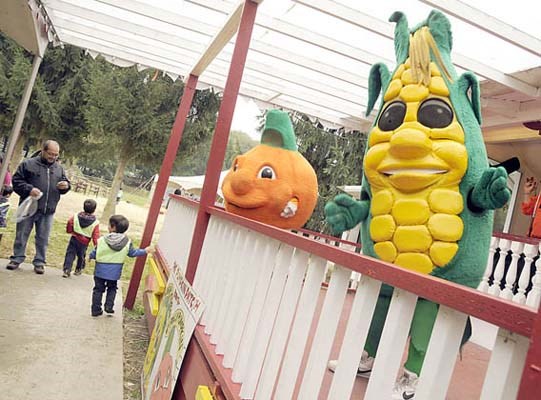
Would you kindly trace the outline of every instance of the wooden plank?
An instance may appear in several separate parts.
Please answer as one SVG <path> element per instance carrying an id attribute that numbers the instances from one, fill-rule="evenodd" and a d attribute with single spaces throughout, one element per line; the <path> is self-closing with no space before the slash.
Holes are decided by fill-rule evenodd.
<path id="1" fill-rule="evenodd" d="M 298 396 L 298 400 L 312 400 L 318 398 L 318 396 L 336 332 L 336 330 L 343 306 L 349 283 L 350 270 L 336 265 L 331 278 L 312 344 Z"/>

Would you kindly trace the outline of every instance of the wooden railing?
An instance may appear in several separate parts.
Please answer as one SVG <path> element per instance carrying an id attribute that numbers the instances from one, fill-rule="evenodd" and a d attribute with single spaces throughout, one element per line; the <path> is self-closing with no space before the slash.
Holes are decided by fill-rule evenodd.
<path id="1" fill-rule="evenodd" d="M 193 286 L 207 305 L 201 323 L 207 339 L 201 339 L 210 363 L 228 372 L 221 385 L 228 385 L 231 398 L 254 399 L 350 399 L 360 357 L 382 282 L 395 287 L 388 315 L 370 380 L 365 395 L 365 399 L 390 398 L 395 378 L 400 368 L 417 299 L 421 297 L 441 304 L 421 373 L 416 399 L 445 399 L 468 315 L 498 326 L 499 331 L 483 386 L 481 399 L 514 399 L 517 393 L 536 311 L 533 298 L 536 285 L 528 294 L 525 282 L 521 282 L 525 268 L 520 273 L 515 294 L 512 283 L 513 265 L 502 275 L 497 261 L 494 273 L 487 269 L 497 279 L 507 276 L 501 298 L 492 294 L 498 285 L 485 278 L 488 289 L 483 292 L 403 269 L 339 247 L 232 215 L 213 206 L 208 209 L 211 216 Z M 176 198 L 170 205 L 159 241 L 159 247 L 169 266 L 185 264 L 195 217 L 194 203 Z M 352 270 L 361 275 L 349 316 L 337 368 L 327 394 L 320 391 L 350 280 Z M 334 265 L 320 312 L 316 312 L 327 261 Z M 534 250 L 518 247 L 513 248 L 517 253 L 525 250 L 524 261 L 528 264 Z M 501 245 L 500 251 L 505 252 L 507 244 L 497 237 L 491 246 Z M 509 291 L 517 296 L 517 302 L 509 301 Z M 317 325 L 309 340 L 312 324 Z"/>

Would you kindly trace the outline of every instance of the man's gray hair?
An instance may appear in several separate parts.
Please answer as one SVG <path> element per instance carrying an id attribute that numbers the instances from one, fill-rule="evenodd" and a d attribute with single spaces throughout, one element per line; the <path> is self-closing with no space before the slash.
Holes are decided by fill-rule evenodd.
<path id="1" fill-rule="evenodd" d="M 57 144 L 55 145 L 59 148 L 60 147 L 58 142 L 54 140 L 49 140 L 51 139 L 44 141 L 43 144 L 42 149 L 46 151 L 48 150 L 50 145 Z"/>

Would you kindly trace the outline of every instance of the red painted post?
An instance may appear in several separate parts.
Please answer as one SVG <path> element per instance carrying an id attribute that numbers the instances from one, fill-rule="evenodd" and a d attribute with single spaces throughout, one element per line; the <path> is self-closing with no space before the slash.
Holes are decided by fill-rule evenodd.
<path id="1" fill-rule="evenodd" d="M 149 246 L 151 244 L 152 238 L 167 185 L 179 147 L 188 114 L 191 107 L 193 98 L 196 88 L 198 77 L 190 74 L 188 81 L 185 85 L 182 97 L 172 130 L 160 171 L 158 181 L 155 188 L 143 233 L 140 246 L 142 248 Z M 140 257 L 136 259 L 124 305 L 127 309 L 132 309 L 134 304 L 142 275 L 144 268 L 146 257 Z"/>
<path id="2" fill-rule="evenodd" d="M 541 386 L 541 313 L 539 309 L 533 325 L 532 334 L 530 338 L 530 344 L 523 372 L 517 399 L 520 400 L 528 400 L 539 399 L 539 393 L 538 391 Z"/>
<path id="3" fill-rule="evenodd" d="M 250 0 L 246 0 L 244 6 L 226 83 L 218 116 L 213 140 L 210 151 L 210 156 L 207 166 L 203 188 L 188 260 L 186 271 L 186 279 L 192 284 L 194 278 L 210 216 L 207 211 L 208 206 L 214 205 L 221 169 L 224 159 L 234 111 L 241 81 L 252 32 L 258 4 Z"/>

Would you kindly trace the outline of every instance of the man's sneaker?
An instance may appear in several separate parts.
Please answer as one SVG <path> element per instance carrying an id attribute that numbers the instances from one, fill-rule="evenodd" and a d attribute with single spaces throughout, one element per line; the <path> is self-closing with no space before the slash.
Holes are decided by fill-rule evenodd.
<path id="1" fill-rule="evenodd" d="M 357 376 L 367 378 L 371 377 L 370 376 L 374 361 L 374 357 L 369 356 L 367 352 L 363 351 L 360 362 L 358 367 Z M 328 369 L 335 372 L 337 366 L 338 360 L 330 360 L 328 363 Z"/>
<path id="2" fill-rule="evenodd" d="M 395 384 L 392 397 L 393 400 L 409 400 L 414 399 L 415 394 L 419 379 L 418 375 L 405 369 L 404 368 L 404 373 Z"/>
<path id="3" fill-rule="evenodd" d="M 71 277 L 70 276 L 70 271 L 65 270 L 63 273 L 62 277 L 65 278 Z"/>
<path id="4" fill-rule="evenodd" d="M 13 261 L 11 261 L 6 265 L 6 269 L 10 270 L 14 270 L 18 269 L 20 264 Z"/>
<path id="5" fill-rule="evenodd" d="M 102 315 L 103 313 L 103 311 L 101 310 L 97 312 L 92 311 L 91 313 L 92 317 L 97 317 Z"/>
<path id="6" fill-rule="evenodd" d="M 80 269 L 75 269 L 74 274 L 74 275 L 78 275 L 77 276 L 82 274 L 82 270 Z"/>
<path id="7" fill-rule="evenodd" d="M 44 266 L 42 265 L 37 265 L 35 266 L 34 267 L 34 272 L 37 274 L 44 274 Z"/>
<path id="8" fill-rule="evenodd" d="M 115 312 L 113 308 L 107 308 L 106 306 L 105 311 L 106 313 L 110 314 L 114 314 L 114 312 Z"/>

